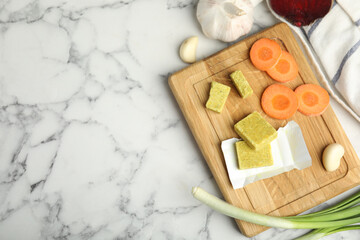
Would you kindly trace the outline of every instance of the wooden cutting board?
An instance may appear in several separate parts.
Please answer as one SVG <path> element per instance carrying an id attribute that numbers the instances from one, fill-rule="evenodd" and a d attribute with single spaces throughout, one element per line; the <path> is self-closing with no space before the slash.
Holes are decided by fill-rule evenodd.
<path id="1" fill-rule="evenodd" d="M 305 116 L 298 112 L 289 120 L 276 120 L 269 117 L 261 110 L 260 101 L 262 93 L 266 87 L 276 82 L 265 73 L 258 70 L 251 64 L 249 57 L 249 49 L 256 40 L 263 37 L 274 38 L 288 51 L 294 56 L 299 66 L 299 73 L 296 79 L 284 84 L 292 89 L 304 83 L 319 84 L 313 73 L 290 29 L 286 24 L 280 23 L 229 47 L 172 75 L 169 79 L 169 84 L 202 153 L 226 201 L 236 206 L 255 212 L 278 216 L 295 215 L 313 207 L 359 184 L 360 180 L 360 162 L 354 150 L 330 105 L 322 116 L 312 117 Z M 250 184 L 240 189 L 234 190 L 230 183 L 220 145 L 221 141 L 234 137 L 238 137 L 233 128 L 234 124 L 255 110 L 261 113 L 263 117 L 277 129 L 286 125 L 288 121 L 293 120 L 299 124 L 312 159 L 312 166 L 301 171 L 295 170 L 270 178 Z M 216 113 L 205 108 L 205 104 L 208 98 L 211 81 L 216 81 L 227 85 L 232 88 L 222 113 Z M 338 169 L 333 172 L 326 172 L 323 167 L 321 161 L 322 152 L 327 145 L 334 142 L 339 143 L 345 147 L 345 154 Z M 254 94 L 246 99 L 241 98 L 229 78 L 229 74 L 236 70 L 241 70 L 254 90 Z M 241 232 L 249 238 L 265 230 L 265 227 L 236 220 Z"/>

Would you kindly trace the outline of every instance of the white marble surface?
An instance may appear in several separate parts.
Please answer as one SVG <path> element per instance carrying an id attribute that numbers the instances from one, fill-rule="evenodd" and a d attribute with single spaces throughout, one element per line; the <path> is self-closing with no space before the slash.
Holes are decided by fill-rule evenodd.
<path id="1" fill-rule="evenodd" d="M 199 185 L 216 195 L 220 194 L 167 84 L 169 74 L 187 66 L 179 60 L 177 52 L 179 45 L 184 38 L 193 35 L 200 35 L 199 58 L 208 56 L 224 48 L 227 44 L 204 38 L 194 16 L 196 1 L 186 0 L 151 1 L 81 0 L 0 0 L 0 220 L 0 239 L 168 239 L 246 239 L 238 230 L 232 219 L 214 212 L 193 199 L 190 192 L 192 186 Z M 333 101 L 333 107 L 358 153 L 360 152 L 360 125 Z M 290 239 L 305 232 L 301 230 L 270 229 L 253 239 Z M 259 5 L 255 12 L 256 23 L 253 32 L 273 24 L 274 20 L 264 5 Z M 360 230 L 333 235 L 326 239 L 360 239 Z"/>

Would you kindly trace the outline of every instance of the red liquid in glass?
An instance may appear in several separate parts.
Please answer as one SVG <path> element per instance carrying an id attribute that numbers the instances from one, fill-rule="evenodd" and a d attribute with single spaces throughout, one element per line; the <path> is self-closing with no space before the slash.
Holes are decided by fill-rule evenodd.
<path id="1" fill-rule="evenodd" d="M 294 25 L 299 27 L 310 24 L 317 19 L 324 17 L 328 13 L 330 9 L 332 4 L 332 0 L 270 0 L 270 7 L 279 15 L 283 17 L 287 20 Z"/>

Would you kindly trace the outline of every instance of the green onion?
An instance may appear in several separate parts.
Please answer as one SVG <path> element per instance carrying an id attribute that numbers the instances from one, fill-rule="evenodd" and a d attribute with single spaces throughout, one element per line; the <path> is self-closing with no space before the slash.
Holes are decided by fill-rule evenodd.
<path id="1" fill-rule="evenodd" d="M 269 216 L 251 212 L 246 210 L 241 209 L 229 204 L 226 202 L 208 193 L 200 187 L 195 187 L 192 192 L 194 197 L 209 206 L 215 210 L 220 212 L 231 217 L 235 218 L 249 222 L 254 223 L 261 225 L 273 227 L 290 228 L 294 228 L 294 225 L 291 220 L 287 220 L 276 217 Z"/>
<path id="2" fill-rule="evenodd" d="M 337 212 L 355 205 L 359 203 L 360 203 L 360 192 L 357 193 L 347 198 L 335 205 L 329 208 L 325 209 L 321 211 L 316 212 L 303 215 L 283 217 L 288 219 L 297 218 L 295 219 L 310 217 L 314 216 L 318 216 L 331 213 Z"/>
<path id="3" fill-rule="evenodd" d="M 301 238 L 304 239 L 313 239 L 309 237 L 325 236 L 336 232 L 354 229 L 360 229 L 360 227 L 350 226 L 345 226 L 360 222 L 360 206 L 352 207 L 344 210 L 344 206 L 352 206 L 356 204 L 355 202 L 360 196 L 360 192 L 355 198 L 354 196 L 345 200 L 331 208 L 327 210 L 325 210 L 312 214 L 289 217 L 276 217 L 252 212 L 236 207 L 208 193 L 200 187 L 194 187 L 192 193 L 195 198 L 217 211 L 231 217 L 248 222 L 265 226 L 292 229 L 319 229 L 307 234 L 307 238 Z"/>
<path id="4" fill-rule="evenodd" d="M 328 221 L 342 219 L 348 218 L 360 215 L 360 206 L 356 206 L 340 211 L 332 212 L 318 215 L 314 215 L 308 216 L 304 215 L 289 217 L 284 217 L 284 219 L 300 221 Z"/>
<path id="5" fill-rule="evenodd" d="M 316 240 L 331 234 L 338 232 L 352 230 L 356 230 L 360 229 L 360 225 L 353 225 L 349 226 L 345 226 L 337 228 L 333 228 L 317 229 L 310 232 L 298 238 L 294 239 L 295 240 Z"/>

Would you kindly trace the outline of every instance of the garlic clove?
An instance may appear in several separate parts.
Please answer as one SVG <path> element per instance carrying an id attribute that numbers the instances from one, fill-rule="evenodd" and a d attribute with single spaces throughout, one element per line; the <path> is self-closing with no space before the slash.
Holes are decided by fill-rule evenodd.
<path id="1" fill-rule="evenodd" d="M 188 38 L 183 41 L 180 47 L 179 53 L 181 60 L 187 63 L 192 63 L 196 62 L 196 51 L 198 44 L 198 38 L 197 36 L 193 36 L 193 37 Z"/>
<path id="2" fill-rule="evenodd" d="M 333 144 L 328 145 L 323 152 L 322 159 L 323 164 L 324 168 L 328 171 L 335 171 L 340 165 L 340 161 L 344 154 L 344 147 L 341 145 L 337 143 L 333 143 Z"/>

